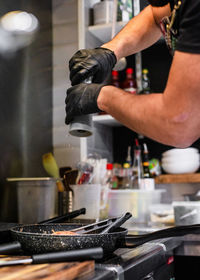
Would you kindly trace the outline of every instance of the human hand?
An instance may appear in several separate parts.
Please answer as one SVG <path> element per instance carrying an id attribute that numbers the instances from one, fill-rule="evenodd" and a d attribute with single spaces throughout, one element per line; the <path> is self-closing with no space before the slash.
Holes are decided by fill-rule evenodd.
<path id="1" fill-rule="evenodd" d="M 101 89 L 104 85 L 105 84 L 92 84 L 82 83 L 71 87 L 67 90 L 67 96 L 65 101 L 66 105 L 66 115 L 65 124 L 69 124 L 75 116 L 94 113 L 102 111 L 98 108 L 97 103 L 97 99 Z"/>
<path id="2" fill-rule="evenodd" d="M 70 79 L 73 86 L 82 82 L 86 79 L 92 76 L 93 77 L 92 82 L 97 83 L 103 83 L 111 72 L 113 68 L 117 61 L 116 57 L 113 51 L 110 50 L 106 48 L 98 47 L 100 48 L 90 49 L 84 49 L 80 50 L 73 55 L 69 62 L 70 75 Z"/>

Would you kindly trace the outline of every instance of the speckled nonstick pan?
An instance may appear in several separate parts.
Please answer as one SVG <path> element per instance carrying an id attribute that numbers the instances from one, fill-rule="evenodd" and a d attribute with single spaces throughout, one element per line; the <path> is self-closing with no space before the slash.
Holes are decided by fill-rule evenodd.
<path id="1" fill-rule="evenodd" d="M 102 231 L 100 224 L 96 227 L 93 226 L 96 224 L 89 224 L 89 229 L 93 230 L 92 234 L 80 234 L 80 229 L 82 232 L 83 228 L 79 225 L 75 224 L 61 224 L 57 224 L 45 225 L 47 224 L 35 225 L 19 226 L 11 229 L 11 234 L 15 242 L 13 244 L 13 249 L 12 248 L 12 244 L 7 244 L 7 247 L 2 248 L 2 250 L 0 245 L 0 253 L 3 253 L 3 249 L 11 250 L 21 249 L 25 252 L 32 253 L 44 253 L 62 251 L 80 249 L 85 249 L 97 247 L 102 247 L 105 252 L 112 252 L 114 248 L 118 234 L 119 233 L 115 233 L 116 238 L 110 235 L 110 231 L 118 228 L 133 215 L 128 212 L 117 218 Z M 52 235 L 56 231 L 70 231 L 75 229 L 79 230 L 79 234 L 73 235 Z M 125 228 L 126 233 L 127 235 L 127 231 Z M 88 231 L 86 229 L 85 233 Z M 101 223 L 105 221 L 101 221 Z"/>
<path id="2" fill-rule="evenodd" d="M 22 248 L 25 252 L 36 253 L 52 252 L 69 250 L 90 248 L 97 247 L 102 247 L 105 253 L 110 253 L 114 251 L 118 248 L 133 248 L 146 242 L 162 238 L 166 238 L 176 236 L 182 236 L 188 234 L 200 234 L 200 224 L 187 226 L 179 226 L 165 229 L 142 235 L 128 235 L 128 230 L 122 227 L 115 229 L 115 231 L 110 233 L 102 234 L 64 235 L 51 235 L 52 231 L 71 230 L 71 229 L 79 226 L 75 225 L 60 225 L 56 224 L 54 225 L 45 225 L 35 226 L 33 225 L 21 227 L 16 227 L 11 230 L 12 232 L 13 239 L 21 244 Z"/>

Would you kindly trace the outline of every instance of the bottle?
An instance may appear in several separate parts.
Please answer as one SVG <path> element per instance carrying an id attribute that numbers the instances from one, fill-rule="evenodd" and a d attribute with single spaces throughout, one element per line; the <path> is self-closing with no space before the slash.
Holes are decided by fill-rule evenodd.
<path id="1" fill-rule="evenodd" d="M 144 147 L 143 154 L 142 164 L 143 166 L 143 178 L 151 178 L 151 176 L 149 168 L 149 156 L 148 149 L 146 143 L 144 143 L 143 146 Z"/>
<path id="2" fill-rule="evenodd" d="M 124 90 L 133 94 L 136 94 L 137 86 L 136 87 L 136 82 L 133 76 L 133 68 L 127 68 L 126 71 L 126 78 L 123 83 L 122 86 Z"/>
<path id="3" fill-rule="evenodd" d="M 114 71 L 113 69 L 112 74 L 111 84 L 116 87 L 120 88 L 119 76 L 119 72 L 115 70 Z"/>
<path id="4" fill-rule="evenodd" d="M 127 156 L 126 159 L 126 163 L 130 164 L 130 167 L 132 163 L 131 152 L 131 146 L 128 146 Z"/>
<path id="5" fill-rule="evenodd" d="M 143 94 L 147 94 L 151 93 L 150 84 L 150 80 L 148 74 L 149 73 L 148 68 L 147 70 L 146 68 L 142 70 L 142 91 L 139 93 Z"/>
<path id="6" fill-rule="evenodd" d="M 132 169 L 130 163 L 127 163 L 127 162 L 123 164 L 123 176 L 122 185 L 123 189 L 128 189 L 132 188 Z"/>
<path id="7" fill-rule="evenodd" d="M 117 187 L 117 179 L 114 173 L 113 166 L 113 164 L 111 163 L 107 163 L 106 170 L 107 168 L 106 176 L 105 181 L 106 179 L 106 184 L 108 185 L 110 189 L 116 189 Z"/>
<path id="8" fill-rule="evenodd" d="M 101 186 L 101 199 L 100 206 L 101 204 L 100 215 L 100 219 L 106 219 L 108 216 L 109 205 L 108 196 L 109 190 L 112 189 L 113 185 L 113 164 L 109 163 L 107 163 L 106 166 L 106 173 L 102 181 Z"/>
<path id="9" fill-rule="evenodd" d="M 140 189 L 141 185 L 141 180 L 143 176 L 142 172 L 143 170 L 142 165 L 141 152 L 141 148 L 139 144 L 138 139 L 135 139 L 136 146 L 135 144 L 134 149 L 134 156 L 132 172 L 132 188 L 135 189 Z"/>

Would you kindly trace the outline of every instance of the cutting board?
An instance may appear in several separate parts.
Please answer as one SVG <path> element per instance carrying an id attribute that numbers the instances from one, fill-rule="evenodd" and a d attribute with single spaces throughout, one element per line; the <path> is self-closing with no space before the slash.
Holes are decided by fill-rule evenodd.
<path id="1" fill-rule="evenodd" d="M 64 263 L 46 264 L 20 265 L 4 267 L 0 267 L 0 279 L 3 280 L 40 280 L 71 280 L 89 273 L 93 272 L 95 267 L 95 261 L 85 261 L 83 262 L 68 262 Z M 27 258 L 20 256 L 21 257 L 0 256 L 2 260 L 13 260 L 23 258 Z"/>

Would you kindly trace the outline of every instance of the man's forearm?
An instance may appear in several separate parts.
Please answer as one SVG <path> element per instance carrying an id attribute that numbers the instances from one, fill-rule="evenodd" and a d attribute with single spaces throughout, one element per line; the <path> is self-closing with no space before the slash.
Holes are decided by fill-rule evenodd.
<path id="1" fill-rule="evenodd" d="M 101 110 L 105 111 L 111 115 L 117 120 L 132 130 L 136 132 L 144 135 L 155 140 L 164 144 L 175 146 L 181 146 L 180 137 L 183 137 L 183 125 L 175 121 L 176 111 L 177 106 L 172 104 L 170 109 L 165 101 L 164 94 L 137 95 L 133 95 L 118 88 L 111 86 L 104 86 L 101 91 L 97 100 L 98 106 Z"/>
<path id="2" fill-rule="evenodd" d="M 150 46 L 156 42 L 160 38 L 161 34 L 160 30 L 155 20 L 151 6 L 147 6 L 139 15 L 130 20 L 128 24 L 109 42 L 102 46 L 110 49 L 114 51 L 118 59 L 138 52 Z"/>

